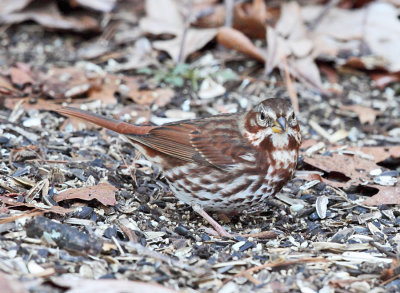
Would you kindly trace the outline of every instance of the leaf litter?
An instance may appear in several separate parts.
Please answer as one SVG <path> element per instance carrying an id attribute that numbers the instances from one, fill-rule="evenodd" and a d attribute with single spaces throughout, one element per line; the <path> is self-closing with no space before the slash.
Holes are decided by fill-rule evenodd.
<path id="1" fill-rule="evenodd" d="M 294 3 L 273 3 L 258 1 L 236 3 L 230 12 L 212 0 L 196 8 L 199 3 L 167 1 L 168 8 L 155 1 L 131 1 L 127 4 L 113 1 L 74 1 L 58 5 L 53 27 L 46 22 L 14 24 L 0 31 L 9 47 L 0 49 L 5 59 L 1 61 L 0 93 L 5 107 L 0 110 L 0 142 L 2 146 L 1 205 L 0 232 L 2 236 L 0 270 L 30 290 L 58 292 L 92 290 L 98 286 L 116 291 L 120 286 L 168 292 L 172 290 L 236 292 L 273 290 L 311 292 L 329 292 L 338 288 L 347 292 L 380 291 L 397 292 L 398 287 L 396 258 L 399 240 L 398 178 L 400 152 L 398 96 L 395 77 L 389 82 L 372 83 L 368 76 L 379 72 L 382 78 L 396 74 L 394 55 L 389 53 L 386 61 L 375 34 L 390 37 L 389 47 L 397 42 L 390 33 L 399 25 L 392 16 L 394 4 L 375 2 L 345 9 L 332 6 L 305 6 Z M 157 123 L 247 109 L 260 99 L 275 96 L 292 97 L 294 93 L 299 104 L 299 119 L 304 140 L 297 175 L 276 197 L 270 199 L 258 210 L 225 219 L 227 228 L 241 235 L 233 239 L 216 238 L 205 233 L 203 222 L 171 194 L 159 171 L 133 150 L 131 145 L 112 132 L 95 130 L 81 123 L 72 125 L 64 118 L 48 111 L 65 104 L 102 113 L 125 121 L 139 123 Z M 90 17 L 97 12 L 96 30 L 82 29 L 84 17 L 67 30 L 90 32 L 83 37 L 79 34 L 67 35 L 57 22 L 83 14 Z M 225 20 L 215 22 L 210 31 L 200 16 L 210 8 L 233 17 L 233 28 L 221 27 Z M 31 13 L 36 20 L 43 16 L 32 10 L 26 0 L 0 6 L 1 13 Z M 369 16 L 363 29 L 375 31 L 366 39 L 347 34 L 346 21 L 354 21 L 356 26 L 350 31 L 365 34 L 360 28 L 359 15 Z M 372 7 L 393 25 L 387 33 L 380 33 L 385 27 L 383 22 L 371 28 L 375 16 L 369 12 Z M 76 52 L 91 45 L 96 54 L 87 54 L 88 61 L 81 61 Z M 328 19 L 339 27 L 334 36 L 326 25 Z M 216 37 L 229 50 L 219 50 L 212 40 Z M 35 5 L 48 5 L 47 2 L 30 1 Z M 138 23 L 146 29 L 139 31 Z"/>

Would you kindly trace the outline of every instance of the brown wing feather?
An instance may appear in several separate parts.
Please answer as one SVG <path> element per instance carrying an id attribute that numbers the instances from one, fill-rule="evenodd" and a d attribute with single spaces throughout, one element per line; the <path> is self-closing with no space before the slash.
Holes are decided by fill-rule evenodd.
<path id="1" fill-rule="evenodd" d="M 188 122 L 180 122 L 169 124 L 152 129 L 147 135 L 138 135 L 130 136 L 131 139 L 139 142 L 158 151 L 185 161 L 191 161 L 206 165 L 212 165 L 219 168 L 226 168 L 233 164 L 237 163 L 237 155 L 243 154 L 247 151 L 250 151 L 244 142 L 242 137 L 237 128 L 237 115 L 222 115 L 220 116 L 215 116 L 211 119 L 201 119 Z"/>
<path id="2" fill-rule="evenodd" d="M 186 161 L 193 161 L 193 156 L 195 155 L 195 151 L 192 146 L 189 139 L 188 135 L 192 130 L 184 125 L 172 125 L 170 126 L 161 126 L 156 128 L 151 131 L 146 135 L 140 136 L 135 135 L 129 136 L 132 140 L 139 142 L 151 148 L 166 154 L 177 158 Z"/>

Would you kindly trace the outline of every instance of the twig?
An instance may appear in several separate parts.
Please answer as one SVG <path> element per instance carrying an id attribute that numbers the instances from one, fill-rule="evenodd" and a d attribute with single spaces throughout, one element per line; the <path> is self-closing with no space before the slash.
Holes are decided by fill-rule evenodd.
<path id="1" fill-rule="evenodd" d="M 251 274 L 248 272 L 247 271 L 244 275 L 245 277 L 255 285 L 256 285 L 256 286 L 261 284 L 262 282 L 257 279 Z"/>
<path id="2" fill-rule="evenodd" d="M 386 255 L 391 258 L 397 259 L 398 260 L 400 259 L 399 255 L 388 251 L 373 241 L 369 241 L 369 244 L 374 247 L 380 252 Z"/>
<path id="3" fill-rule="evenodd" d="M 225 18 L 225 22 L 224 26 L 228 27 L 232 27 L 233 23 L 233 16 L 234 0 L 225 0 L 224 2 L 226 14 Z"/>
<path id="4" fill-rule="evenodd" d="M 190 25 L 190 21 L 192 8 L 193 0 L 189 0 L 188 2 L 186 16 L 185 14 L 184 24 L 184 28 L 181 41 L 178 57 L 177 64 L 181 63 L 185 60 L 182 60 L 183 56 L 183 55 L 187 33 L 188 30 Z"/>
<path id="5" fill-rule="evenodd" d="M 13 222 L 18 219 L 26 217 L 35 217 L 41 215 L 42 215 L 46 212 L 42 211 L 38 211 L 37 209 L 34 209 L 30 211 L 30 212 L 18 215 L 12 216 L 5 218 L 0 219 L 0 224 L 4 224 L 6 223 Z"/>
<path id="6" fill-rule="evenodd" d="M 295 112 L 298 113 L 299 111 L 299 105 L 298 101 L 297 92 L 293 83 L 291 79 L 289 71 L 288 66 L 286 55 L 283 55 L 282 59 L 284 72 L 285 74 L 285 82 L 289 95 L 291 101 Z"/>
<path id="7" fill-rule="evenodd" d="M 376 210 L 378 209 L 377 207 L 373 207 L 365 205 L 352 201 L 351 200 L 347 198 L 347 194 L 343 191 L 340 189 L 333 186 L 328 185 L 328 187 L 332 189 L 335 193 L 341 197 L 347 202 L 355 206 L 359 206 L 364 208 L 372 210 Z"/>
<path id="8" fill-rule="evenodd" d="M 267 268 L 283 267 L 300 264 L 318 262 L 328 262 L 328 260 L 324 258 L 306 258 L 304 259 L 292 260 L 279 262 L 275 263 L 268 263 L 248 269 L 242 272 L 236 274 L 232 277 L 224 281 L 224 285 L 225 284 L 229 282 L 238 277 L 242 276 L 246 277 L 249 274 L 260 271 Z"/>
<path id="9" fill-rule="evenodd" d="M 328 13 L 330 9 L 331 9 L 339 4 L 340 0 L 332 0 L 325 4 L 325 5 L 319 14 L 308 26 L 308 30 L 311 31 L 315 29 L 316 27 L 323 19 Z"/>
<path id="10" fill-rule="evenodd" d="M 130 175 L 133 181 L 135 182 L 136 186 L 138 186 L 136 178 L 136 168 L 133 168 L 134 170 L 134 175 L 132 175 L 132 170 L 132 166 L 135 166 L 135 163 L 134 163 L 137 159 L 138 154 L 137 151 L 134 159 L 133 163 L 134 164 L 128 165 L 123 156 L 120 150 L 120 142 L 119 137 L 118 137 L 116 145 L 116 149 L 122 160 L 125 165 L 128 166 Z"/>
<path id="11" fill-rule="evenodd" d="M 398 274 L 388 279 L 381 283 L 382 286 L 383 284 L 383 286 L 389 283 L 390 282 L 394 281 L 395 280 L 400 277 L 400 275 Z"/>
<path id="12" fill-rule="evenodd" d="M 277 237 L 279 235 L 276 232 L 272 231 L 264 231 L 262 232 L 256 233 L 244 234 L 240 234 L 239 236 L 247 238 L 250 237 L 257 238 L 272 239 Z"/>
<path id="13" fill-rule="evenodd" d="M 115 237 L 116 236 L 112 236 L 112 240 L 117 247 L 119 251 L 121 256 L 125 256 L 125 253 L 118 241 Z"/>

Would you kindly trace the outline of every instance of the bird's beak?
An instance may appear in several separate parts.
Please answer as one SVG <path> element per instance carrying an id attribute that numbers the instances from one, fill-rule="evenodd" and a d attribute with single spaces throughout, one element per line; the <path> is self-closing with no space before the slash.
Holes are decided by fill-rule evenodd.
<path id="1" fill-rule="evenodd" d="M 286 119 L 284 117 L 280 117 L 274 122 L 274 126 L 272 128 L 273 132 L 281 134 L 286 131 Z"/>

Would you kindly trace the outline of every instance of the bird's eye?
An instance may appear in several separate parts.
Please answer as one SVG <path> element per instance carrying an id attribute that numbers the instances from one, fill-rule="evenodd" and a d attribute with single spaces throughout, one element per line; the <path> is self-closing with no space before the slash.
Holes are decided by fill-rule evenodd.
<path id="1" fill-rule="evenodd" d="M 288 121 L 291 127 L 292 125 L 292 127 L 295 126 L 297 124 L 296 117 L 294 112 L 292 112 L 289 116 Z"/>
<path id="2" fill-rule="evenodd" d="M 266 113 L 262 112 L 260 112 L 257 116 L 257 121 L 259 125 L 264 127 L 266 126 L 270 126 L 272 122 L 272 120 Z"/>

